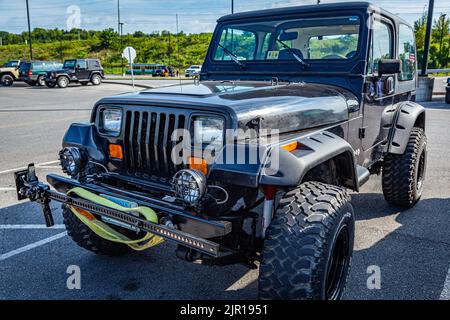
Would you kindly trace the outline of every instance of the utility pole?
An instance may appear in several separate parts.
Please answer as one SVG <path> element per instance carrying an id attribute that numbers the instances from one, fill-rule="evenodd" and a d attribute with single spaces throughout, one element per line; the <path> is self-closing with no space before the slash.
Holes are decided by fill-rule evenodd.
<path id="1" fill-rule="evenodd" d="M 169 65 L 167 66 L 171 66 L 171 57 L 172 53 L 171 42 L 171 34 L 169 30 L 168 37 L 168 46 L 169 44 L 168 48 L 169 60 Z"/>
<path id="2" fill-rule="evenodd" d="M 234 0 L 231 0 L 231 12 L 233 15 L 234 11 Z"/>
<path id="3" fill-rule="evenodd" d="M 424 49 L 424 53 L 422 63 L 422 67 L 421 76 L 425 76 L 427 75 L 427 71 L 429 55 L 430 42 L 431 38 L 431 33 L 433 18 L 434 4 L 434 0 L 429 0 L 428 10 L 427 21 L 427 26 L 425 38 Z"/>
<path id="4" fill-rule="evenodd" d="M 118 34 L 120 35 L 121 22 L 120 19 L 120 0 L 117 0 L 117 6 L 118 22 Z"/>
<path id="5" fill-rule="evenodd" d="M 176 14 L 176 43 L 177 57 L 177 61 L 179 64 L 179 56 L 180 58 L 179 51 L 179 25 L 178 14 Z M 177 66 L 177 70 L 178 68 L 180 66 Z"/>
<path id="6" fill-rule="evenodd" d="M 123 37 L 122 39 L 123 33 L 123 27 L 124 23 L 122 22 L 119 23 L 119 27 L 120 47 L 120 51 L 124 50 L 123 49 Z M 121 72 L 123 76 L 124 74 L 124 69 L 123 58 L 121 58 Z"/>
<path id="7" fill-rule="evenodd" d="M 444 28 L 446 24 L 445 22 L 446 14 L 441 14 L 441 18 L 440 16 L 441 22 L 441 28 L 442 26 L 440 38 L 439 57 L 439 61 L 441 64 L 442 59 L 442 55 L 443 51 L 442 51 L 444 35 Z M 446 66 L 441 66 L 444 67 Z"/>
<path id="8" fill-rule="evenodd" d="M 28 23 L 28 28 L 29 42 L 30 60 L 31 61 L 33 60 L 32 43 L 31 29 L 30 20 L 29 8 L 29 4 L 28 0 L 26 0 L 27 17 Z"/>
<path id="9" fill-rule="evenodd" d="M 123 45 L 122 40 L 123 27 L 123 23 L 121 23 L 120 10 L 120 0 L 117 0 L 117 10 L 118 24 L 117 33 L 118 31 L 120 46 L 119 51 L 121 54 Z M 124 74 L 124 70 L 123 59 L 121 56 L 121 71 L 122 77 Z"/>

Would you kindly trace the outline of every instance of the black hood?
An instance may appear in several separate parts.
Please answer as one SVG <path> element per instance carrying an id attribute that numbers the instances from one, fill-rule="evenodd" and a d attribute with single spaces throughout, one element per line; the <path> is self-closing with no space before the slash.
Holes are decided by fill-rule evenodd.
<path id="1" fill-rule="evenodd" d="M 252 123 L 259 123 L 260 129 L 279 129 L 280 133 L 294 131 L 338 123 L 348 120 L 348 108 L 358 103 L 356 97 L 343 89 L 327 85 L 305 83 L 285 84 L 273 86 L 266 82 L 203 82 L 199 84 L 194 84 L 171 86 L 107 98 L 98 103 L 136 103 L 160 105 L 165 104 L 186 105 L 190 108 L 201 107 L 216 112 L 225 111 L 232 114 L 239 127 L 244 129 L 250 127 Z"/>

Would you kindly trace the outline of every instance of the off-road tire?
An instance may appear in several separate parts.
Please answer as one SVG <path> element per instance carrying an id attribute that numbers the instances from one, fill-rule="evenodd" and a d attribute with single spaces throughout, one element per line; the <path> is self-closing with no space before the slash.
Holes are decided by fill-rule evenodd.
<path id="1" fill-rule="evenodd" d="M 286 193 L 280 201 L 275 217 L 267 230 L 262 256 L 258 283 L 259 299 L 313 299 L 317 300 L 336 299 L 340 298 L 345 287 L 350 267 L 354 240 L 354 215 L 349 196 L 346 191 L 338 187 L 316 182 L 307 182 Z M 330 276 L 331 270 L 335 271 L 335 283 Z M 340 252 L 344 255 L 340 257 L 333 255 Z M 331 263 L 339 260 L 338 264 Z"/>
<path id="2" fill-rule="evenodd" d="M 3 86 L 7 87 L 12 86 L 14 82 L 14 78 L 9 74 L 4 74 L 0 76 L 0 84 Z"/>
<path id="3" fill-rule="evenodd" d="M 54 82 L 46 82 L 45 85 L 49 88 L 54 88 L 56 85 L 56 83 Z"/>
<path id="4" fill-rule="evenodd" d="M 446 90 L 446 94 L 445 99 L 446 104 L 450 104 L 450 89 L 447 88 Z"/>
<path id="5" fill-rule="evenodd" d="M 97 235 L 78 219 L 67 207 L 63 206 L 63 221 L 69 236 L 71 237 L 73 241 L 81 247 L 99 255 L 114 256 L 119 256 L 128 253 L 131 249 L 126 245 L 109 241 L 102 238 Z"/>
<path id="6" fill-rule="evenodd" d="M 91 83 L 96 86 L 101 84 L 102 83 L 102 79 L 100 75 L 98 74 L 93 74 L 91 78 Z"/>
<path id="7" fill-rule="evenodd" d="M 426 168 L 427 156 L 427 139 L 423 129 L 419 128 L 414 128 L 411 132 L 408 144 L 405 151 L 402 155 L 389 154 L 385 157 L 382 172 L 382 186 L 384 196 L 387 202 L 393 205 L 409 208 L 414 206 L 419 200 L 422 194 Z"/>
<path id="8" fill-rule="evenodd" d="M 45 82 L 44 76 L 43 75 L 39 75 L 41 76 L 38 76 L 37 81 L 37 85 L 40 86 L 45 86 L 46 83 Z"/>
<path id="9" fill-rule="evenodd" d="M 57 84 L 59 88 L 64 88 L 68 87 L 68 86 L 70 82 L 69 78 L 65 76 L 59 76 L 57 80 Z"/>

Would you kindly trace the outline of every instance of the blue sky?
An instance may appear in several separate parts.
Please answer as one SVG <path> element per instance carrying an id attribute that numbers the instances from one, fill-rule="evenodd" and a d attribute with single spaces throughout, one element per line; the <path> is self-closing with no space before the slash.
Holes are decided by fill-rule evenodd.
<path id="1" fill-rule="evenodd" d="M 179 14 L 179 29 L 187 33 L 207 32 L 213 30 L 217 18 L 230 12 L 230 6 L 231 0 L 211 0 L 207 1 L 193 0 L 121 0 L 121 14 L 124 24 L 124 33 L 132 32 L 139 30 L 146 32 L 165 29 L 176 32 L 176 21 L 175 14 Z M 67 20 L 70 15 L 67 11 L 68 7 L 74 5 L 79 7 L 81 12 L 81 27 L 87 29 L 101 30 L 110 27 L 117 28 L 117 0 L 29 0 L 30 6 L 31 24 L 32 28 L 36 27 L 51 28 L 60 28 L 67 29 Z M 25 0 L 0 0 L 0 30 L 12 32 L 21 32 L 27 29 L 26 19 Z M 371 2 L 399 15 L 412 22 L 420 16 L 429 0 L 374 0 Z M 259 9 L 316 3 L 316 0 L 235 0 L 235 12 Z M 442 13 L 450 14 L 450 0 L 435 0 L 435 19 Z M 340 2 L 335 0 L 322 0 L 322 3 L 333 2 Z"/>

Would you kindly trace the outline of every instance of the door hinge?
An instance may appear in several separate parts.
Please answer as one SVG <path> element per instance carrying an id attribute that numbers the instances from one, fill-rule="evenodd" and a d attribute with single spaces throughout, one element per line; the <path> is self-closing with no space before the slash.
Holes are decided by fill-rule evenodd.
<path id="1" fill-rule="evenodd" d="M 363 127 L 359 128 L 359 138 L 362 139 L 366 138 L 366 127 Z"/>

